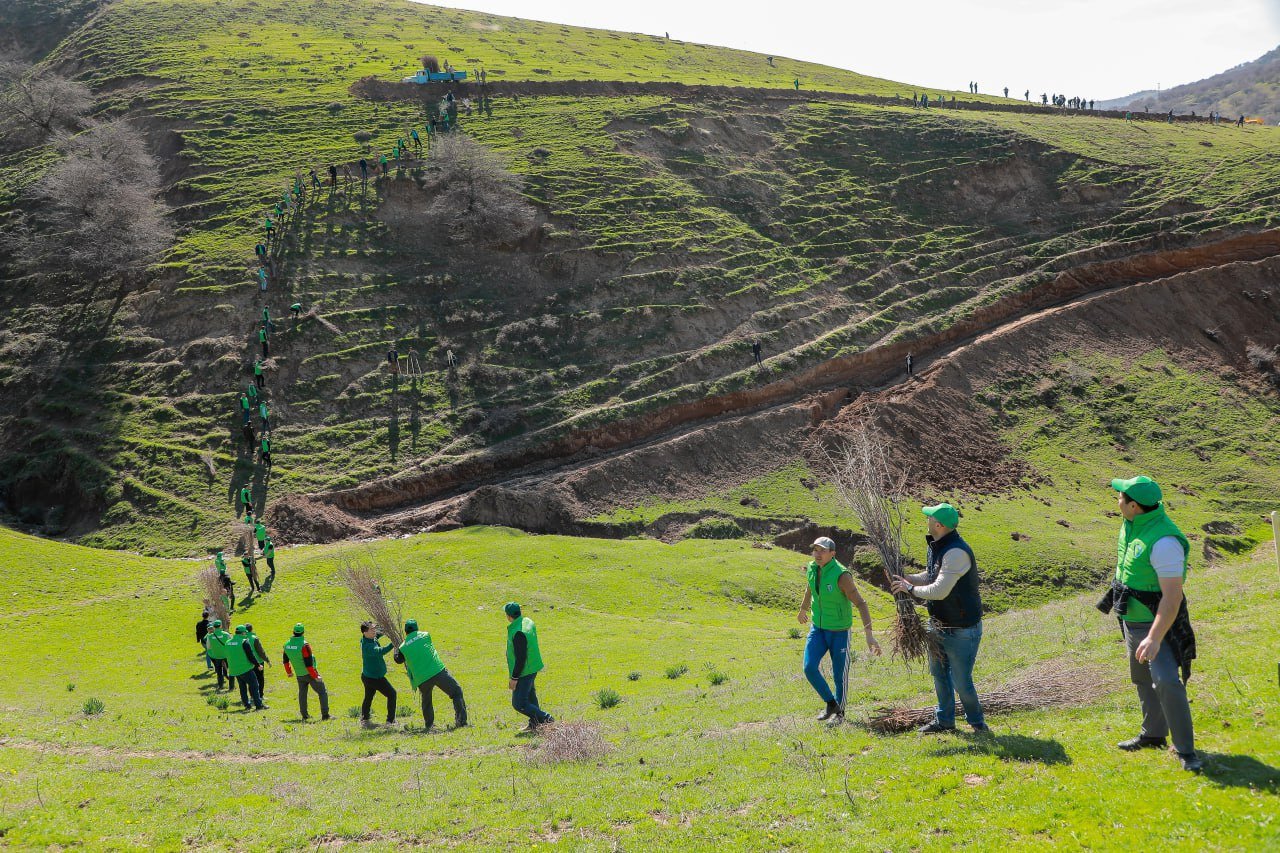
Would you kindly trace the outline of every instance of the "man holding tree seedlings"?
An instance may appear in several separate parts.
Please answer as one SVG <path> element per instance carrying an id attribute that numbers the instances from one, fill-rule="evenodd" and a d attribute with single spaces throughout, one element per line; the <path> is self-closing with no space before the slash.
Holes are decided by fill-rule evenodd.
<path id="1" fill-rule="evenodd" d="M 797 620 L 803 625 L 812 621 L 803 657 L 803 668 L 807 679 L 827 705 L 817 719 L 837 723 L 844 718 L 849 662 L 849 645 L 853 607 L 857 607 L 864 630 L 867 647 L 873 656 L 882 652 L 873 632 L 869 610 L 865 601 L 857 590 L 851 572 L 837 560 L 834 541 L 827 537 L 818 537 L 811 546 L 812 559 L 807 568 L 807 585 Z M 822 658 L 830 656 L 835 687 L 834 694 L 820 669 Z"/>
<path id="2" fill-rule="evenodd" d="M 411 619 L 404 622 L 405 638 L 394 655 L 394 661 L 404 663 L 409 674 L 412 688 L 420 692 L 425 731 L 430 731 L 434 723 L 432 692 L 437 685 L 452 701 L 455 715 L 455 728 L 462 728 L 468 725 L 466 708 L 462 689 L 444 666 L 434 647 L 430 634 L 419 630 L 416 620 Z"/>
<path id="3" fill-rule="evenodd" d="M 1188 540 L 1167 515 L 1160 486 L 1146 476 L 1112 480 L 1123 522 L 1118 539 L 1118 558 L 1114 584 L 1097 607 L 1105 613 L 1116 610 L 1127 646 L 1131 679 L 1138 691 L 1143 718 L 1138 736 L 1118 744 L 1119 749 L 1134 752 L 1147 748 L 1165 749 L 1168 734 L 1185 770 L 1199 772 L 1203 765 L 1195 750 L 1193 725 L 1185 684 L 1197 651 L 1183 592 L 1190 549 Z"/>
<path id="4" fill-rule="evenodd" d="M 929 632 L 936 642 L 936 652 L 928 657 L 937 699 L 936 719 L 918 729 L 923 734 L 955 731 L 955 699 L 958 694 L 968 722 L 977 733 L 989 732 L 973 679 L 973 671 L 982 634 L 982 604 L 978 587 L 979 576 L 973 551 L 957 532 L 959 513 L 951 504 L 943 503 L 921 508 L 927 519 L 928 558 L 925 572 L 894 578 L 892 591 L 908 594 L 924 601 L 930 616 Z"/>

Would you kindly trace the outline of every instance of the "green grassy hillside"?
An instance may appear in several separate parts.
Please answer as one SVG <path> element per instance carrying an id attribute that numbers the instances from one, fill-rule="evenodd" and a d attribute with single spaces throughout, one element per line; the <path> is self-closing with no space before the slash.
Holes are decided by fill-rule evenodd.
<path id="1" fill-rule="evenodd" d="M 1273 125 L 1280 117 L 1280 49 L 1275 49 L 1256 59 L 1202 80 L 1170 88 L 1161 92 L 1142 93 L 1129 99 L 1128 105 L 1136 110 L 1148 109 L 1153 112 L 1164 113 L 1172 109 L 1180 115 L 1193 111 L 1202 116 L 1219 111 L 1226 119 L 1234 120 L 1241 115 L 1260 118 Z"/>
<path id="2" fill-rule="evenodd" d="M 994 738 L 877 736 L 851 723 L 833 731 L 811 720 L 818 704 L 800 672 L 801 640 L 792 638 L 802 559 L 792 553 L 732 543 L 604 542 L 477 528 L 363 546 L 289 549 L 280 554 L 278 586 L 236 616 L 251 623 L 274 656 L 295 621 L 304 620 L 337 715 L 330 723 L 301 724 L 279 661 L 267 674 L 269 711 L 251 715 L 207 703 L 212 687 L 192 636 L 200 604 L 190 582 L 198 563 L 106 553 L 0 532 L 0 585 L 9 640 L 0 651 L 0 774 L 5 795 L 0 834 L 10 847 L 298 849 L 344 844 L 387 850 L 417 845 L 484 849 L 515 844 L 585 848 L 770 848 L 945 849 L 973 845 L 1265 849 L 1280 841 L 1275 667 L 1280 641 L 1257 628 L 1274 608 L 1278 585 L 1271 559 L 1194 570 L 1188 587 L 1202 652 L 1190 689 L 1206 772 L 1190 777 L 1167 754 L 1122 754 L 1111 745 L 1134 732 L 1139 720 L 1114 626 L 1083 597 L 988 619 L 976 676 L 985 690 L 1044 660 L 1097 666 L 1108 689 L 1104 699 L 1060 710 L 991 717 Z M 467 696 L 473 727 L 423 736 L 417 712 L 403 716 L 406 726 L 362 731 L 346 711 L 359 702 L 357 618 L 333 578 L 344 553 L 378 562 L 411 614 L 428 629 Z M 504 688 L 502 602 L 519 598 L 537 622 L 547 666 L 538 683 L 544 705 L 560 719 L 597 725 L 611 751 L 584 763 L 539 763 L 536 742 L 521 737 Z M 861 651 L 851 672 L 851 719 L 883 701 L 926 702 L 928 675 Z M 601 687 L 619 691 L 622 704 L 600 711 L 591 697 Z M 891 604 L 871 590 L 871 610 L 882 635 Z M 1087 509 L 1099 518 L 1112 506 L 1101 494 Z M 404 703 L 409 705 L 404 674 L 391 673 Z M 82 711 L 89 698 L 106 706 L 96 715 Z M 670 681 L 664 670 L 683 665 L 688 673 Z M 712 668 L 728 678 L 712 685 Z"/>
<path id="3" fill-rule="evenodd" d="M 846 72 L 736 51 L 398 3 L 156 2 L 122 0 L 56 50 L 51 60 L 96 87 L 104 115 L 126 115 L 145 126 L 161 156 L 180 236 L 143 291 L 41 289 L 38 277 L 3 291 L 0 392 L 10 403 L 0 421 L 0 477 L 10 517 L 89 544 L 175 555 L 230 541 L 233 487 L 251 477 L 259 497 L 348 486 L 419 464 L 441 464 L 511 438 L 596 424 L 788 376 L 830 358 L 948 326 L 997 298 L 1025 290 L 1080 261 L 1273 225 L 1277 217 L 1276 140 L 1267 130 L 1151 125 L 1087 117 L 739 100 L 691 102 L 663 97 L 495 98 L 490 111 L 463 118 L 464 131 L 495 150 L 520 174 L 544 224 L 530 246 L 493 253 L 399 227 L 421 202 L 410 167 L 366 190 L 319 196 L 297 216 L 284 252 L 285 281 L 267 296 L 276 317 L 298 299 L 331 324 L 308 320 L 277 335 L 268 392 L 276 419 L 275 469 L 269 478 L 238 447 L 234 392 L 245 384 L 259 306 L 251 259 L 262 216 L 297 170 L 387 150 L 423 117 L 418 103 L 375 105 L 349 95 L 350 84 L 369 74 L 395 79 L 428 51 L 498 80 L 599 78 L 787 88 L 797 76 L 811 89 L 891 95 L 910 88 Z M 52 158 L 47 149 L 30 149 L 0 161 L 0 208 L 9 208 Z M 398 381 L 379 368 L 389 342 L 421 355 L 425 375 Z M 747 370 L 750 339 L 761 339 L 767 359 L 763 371 Z M 445 349 L 457 351 L 463 367 L 452 379 L 442 369 Z"/>

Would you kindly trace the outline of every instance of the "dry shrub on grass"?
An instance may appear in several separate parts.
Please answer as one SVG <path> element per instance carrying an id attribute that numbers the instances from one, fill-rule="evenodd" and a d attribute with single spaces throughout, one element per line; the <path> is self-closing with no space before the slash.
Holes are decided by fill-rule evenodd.
<path id="1" fill-rule="evenodd" d="M 199 591 L 205 601 L 205 605 L 216 619 L 220 619 L 224 628 L 230 625 L 230 615 L 224 598 L 225 592 L 217 569 L 212 567 L 206 567 L 199 572 L 197 576 Z"/>
<path id="2" fill-rule="evenodd" d="M 1106 678 L 1095 668 L 1052 661 L 1024 670 L 998 689 L 978 695 L 985 714 L 1035 710 L 1059 706 L 1084 704 L 1101 698 L 1108 690 Z M 935 707 L 909 708 L 899 705 L 874 708 L 866 723 L 868 728 L 881 733 L 898 733 L 908 731 L 935 720 Z M 963 715 L 963 708 L 957 703 L 957 715 Z"/>
<path id="3" fill-rule="evenodd" d="M 591 761 L 612 752 L 612 747 L 602 736 L 597 726 L 584 722 L 553 723 L 542 732 L 540 740 L 530 752 L 528 760 L 534 764 L 550 764 Z"/>

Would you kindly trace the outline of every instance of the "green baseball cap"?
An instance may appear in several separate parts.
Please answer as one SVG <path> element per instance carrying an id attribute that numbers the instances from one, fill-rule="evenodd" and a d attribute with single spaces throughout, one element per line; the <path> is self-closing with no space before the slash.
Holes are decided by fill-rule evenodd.
<path id="1" fill-rule="evenodd" d="M 510 617 L 517 617 L 521 615 L 521 606 L 515 602 L 509 602 L 503 608 L 505 613 Z"/>
<path id="2" fill-rule="evenodd" d="M 947 528 L 955 528 L 958 524 L 959 518 L 959 514 L 955 507 L 947 503 L 941 503 L 936 505 L 922 507 L 922 512 L 924 515 L 932 518 Z"/>
<path id="3" fill-rule="evenodd" d="M 404 628 L 407 633 L 412 633 L 418 631 L 419 629 L 417 621 L 413 619 L 410 619 L 405 622 Z"/>
<path id="4" fill-rule="evenodd" d="M 294 635 L 304 635 L 304 623 L 296 623 L 293 629 Z"/>
<path id="5" fill-rule="evenodd" d="M 1156 482 L 1148 477 L 1140 475 L 1129 479 L 1113 479 L 1110 484 L 1113 489 L 1127 496 L 1132 500 L 1145 506 L 1156 506 L 1162 501 L 1162 490 Z"/>
<path id="6" fill-rule="evenodd" d="M 219 619 L 213 619 L 212 626 L 219 629 L 222 625 L 222 621 Z"/>

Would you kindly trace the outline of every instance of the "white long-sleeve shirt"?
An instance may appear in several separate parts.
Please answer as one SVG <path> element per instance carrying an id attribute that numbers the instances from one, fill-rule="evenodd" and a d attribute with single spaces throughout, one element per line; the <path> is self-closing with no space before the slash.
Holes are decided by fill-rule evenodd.
<path id="1" fill-rule="evenodd" d="M 945 599 L 951 592 L 958 580 L 972 568 L 972 562 L 968 554 L 961 548 L 951 548 L 943 556 L 936 579 L 930 584 L 927 572 L 923 572 L 912 575 L 905 575 L 905 579 L 914 585 L 913 595 L 918 598 L 935 601 Z"/>

